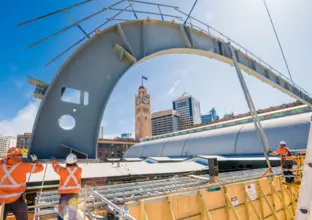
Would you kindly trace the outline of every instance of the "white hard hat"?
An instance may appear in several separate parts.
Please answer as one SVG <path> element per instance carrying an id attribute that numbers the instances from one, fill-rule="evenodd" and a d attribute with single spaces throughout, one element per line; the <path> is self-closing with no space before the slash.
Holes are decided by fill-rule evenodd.
<path id="1" fill-rule="evenodd" d="M 66 164 L 73 164 L 77 162 L 77 158 L 75 154 L 70 153 L 66 158 Z"/>
<path id="2" fill-rule="evenodd" d="M 284 141 L 282 141 L 281 140 L 280 145 L 286 145 L 286 142 Z"/>

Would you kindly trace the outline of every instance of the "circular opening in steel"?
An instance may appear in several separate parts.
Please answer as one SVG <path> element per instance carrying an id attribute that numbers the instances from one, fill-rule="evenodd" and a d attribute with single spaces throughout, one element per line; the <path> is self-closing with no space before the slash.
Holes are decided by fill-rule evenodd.
<path id="1" fill-rule="evenodd" d="M 75 120 L 71 115 L 64 115 L 60 117 L 58 123 L 59 121 L 59 125 L 62 129 L 67 130 L 72 130 L 75 126 L 76 121 Z"/>

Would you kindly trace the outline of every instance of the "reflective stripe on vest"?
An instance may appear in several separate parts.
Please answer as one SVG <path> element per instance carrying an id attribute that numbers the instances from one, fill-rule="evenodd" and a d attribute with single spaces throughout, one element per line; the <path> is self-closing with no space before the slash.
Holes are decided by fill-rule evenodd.
<path id="1" fill-rule="evenodd" d="M 65 190 L 76 189 L 81 188 L 80 183 L 79 185 L 78 181 L 74 175 L 75 173 L 78 169 L 78 167 L 76 167 L 72 170 L 71 171 L 69 167 L 67 167 L 67 171 L 69 172 L 69 175 L 63 185 L 58 188 L 61 190 Z M 67 186 L 68 183 L 70 179 L 73 179 L 76 185 L 74 186 Z"/>
<path id="2" fill-rule="evenodd" d="M 11 175 L 11 173 L 23 162 L 20 162 L 16 164 L 9 170 L 7 170 L 5 162 L 4 164 L 3 162 L 2 167 L 5 175 L 1 178 L 0 183 L 0 188 L 17 188 L 22 186 L 26 184 L 26 182 L 20 184 L 16 183 L 16 182 Z M 8 178 L 10 180 L 11 184 L 3 184 L 4 180 Z"/>
<path id="3" fill-rule="evenodd" d="M 6 199 L 18 196 L 22 195 L 23 192 L 19 192 L 21 193 L 13 193 L 4 195 L 0 195 L 0 199 Z"/>
<path id="4" fill-rule="evenodd" d="M 30 173 L 33 173 L 34 172 L 36 168 L 36 164 L 33 164 L 32 167 L 32 169 Z"/>
<path id="5" fill-rule="evenodd" d="M 58 164 L 54 164 L 52 165 L 54 169 L 55 169 L 55 168 L 57 165 Z M 60 166 L 59 166 L 56 171 L 56 173 L 58 173 L 60 168 Z"/>

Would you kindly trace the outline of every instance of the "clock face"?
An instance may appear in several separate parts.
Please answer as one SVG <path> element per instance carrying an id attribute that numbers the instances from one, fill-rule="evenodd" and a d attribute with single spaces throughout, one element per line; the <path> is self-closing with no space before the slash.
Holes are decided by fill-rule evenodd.
<path id="1" fill-rule="evenodd" d="M 138 97 L 136 100 L 136 102 L 138 105 L 141 101 L 142 100 Z"/>
<path id="2" fill-rule="evenodd" d="M 145 98 L 144 96 L 143 101 L 146 105 L 147 104 L 149 100 L 146 96 Z"/>

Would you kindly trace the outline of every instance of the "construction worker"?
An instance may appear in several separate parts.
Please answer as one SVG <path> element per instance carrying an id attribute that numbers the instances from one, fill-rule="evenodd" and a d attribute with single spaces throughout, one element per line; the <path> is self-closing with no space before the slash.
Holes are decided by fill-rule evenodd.
<path id="1" fill-rule="evenodd" d="M 281 140 L 279 149 L 277 151 L 273 152 L 269 151 L 270 155 L 281 155 L 281 162 L 283 173 L 285 178 L 285 182 L 290 183 L 294 182 L 294 175 L 292 171 L 293 163 L 293 161 L 289 160 L 285 160 L 285 157 L 290 156 L 291 156 L 291 152 L 286 146 L 286 142 Z"/>
<path id="2" fill-rule="evenodd" d="M 61 167 L 54 158 L 52 164 L 54 170 L 60 177 L 60 181 L 59 185 L 58 192 L 60 196 L 58 211 L 58 219 L 62 220 L 64 219 L 65 209 L 68 208 L 68 213 L 69 219 L 76 219 L 78 206 L 78 195 L 80 191 L 81 187 L 81 180 L 82 168 L 78 167 L 76 163 L 77 163 L 77 158 L 75 154 L 70 153 L 66 158 L 66 167 Z"/>
<path id="3" fill-rule="evenodd" d="M 27 205 L 24 198 L 24 193 L 26 189 L 26 174 L 31 173 L 35 173 L 43 171 L 43 165 L 37 161 L 37 157 L 34 155 L 30 155 L 31 160 L 35 163 L 27 163 L 23 161 L 22 151 L 18 148 L 13 147 L 8 150 L 5 159 L 0 161 L 0 204 L 5 204 L 4 211 L 4 220 L 5 220 L 9 212 L 12 212 L 17 220 L 28 220 L 28 212 Z"/>

